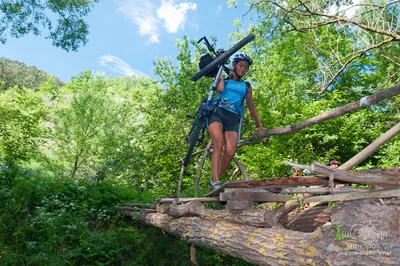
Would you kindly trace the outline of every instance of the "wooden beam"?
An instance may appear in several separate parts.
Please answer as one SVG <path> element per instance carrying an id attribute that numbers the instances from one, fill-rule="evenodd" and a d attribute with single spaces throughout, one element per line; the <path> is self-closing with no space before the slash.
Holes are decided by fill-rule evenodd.
<path id="1" fill-rule="evenodd" d="M 219 198 L 217 197 L 199 197 L 195 198 L 161 198 L 156 200 L 157 203 L 170 203 L 174 202 L 179 203 L 186 203 L 191 201 L 208 202 L 212 202 L 219 201 Z"/>
<path id="2" fill-rule="evenodd" d="M 290 166 L 299 168 L 304 169 L 311 170 L 311 166 L 303 165 L 290 162 L 286 161 L 284 161 L 282 162 Z"/>
<path id="3" fill-rule="evenodd" d="M 345 181 L 353 183 L 365 184 L 381 186 L 386 187 L 400 187 L 400 177 L 394 177 L 394 176 L 386 178 L 387 177 L 380 177 L 364 175 L 365 176 L 357 176 L 349 172 L 329 167 L 315 161 L 312 165 L 312 171 L 328 176 L 334 177 L 334 179 L 339 180 Z"/>
<path id="4" fill-rule="evenodd" d="M 277 186 L 303 186 L 324 185 L 328 185 L 328 181 L 320 177 L 316 176 L 303 176 L 301 177 L 289 177 L 285 178 L 267 179 L 261 180 L 239 181 L 231 181 L 224 184 L 224 188 L 247 188 Z"/>
<path id="5" fill-rule="evenodd" d="M 355 193 L 345 193 L 332 195 L 322 196 L 317 196 L 309 198 L 304 200 L 305 203 L 315 202 L 319 202 L 324 203 L 322 202 L 344 201 L 348 201 L 362 199 L 382 198 L 393 197 L 399 197 L 400 195 L 400 189 L 386 189 L 384 190 L 378 190 L 365 192 Z"/>
<path id="6" fill-rule="evenodd" d="M 354 171 L 351 171 L 351 173 L 357 176 L 367 176 L 383 178 L 389 178 L 396 177 L 400 179 L 400 168 L 384 168 L 380 169 L 366 169 Z"/>
<path id="7" fill-rule="evenodd" d="M 237 192 L 225 193 L 221 193 L 220 196 L 220 201 L 247 201 L 266 202 L 285 202 L 292 198 L 292 196 L 283 195 L 279 195 L 268 192 L 249 192 L 235 191 Z"/>
<path id="8" fill-rule="evenodd" d="M 301 193 L 320 194 L 328 194 L 332 191 L 334 193 L 358 192 L 360 192 L 367 191 L 368 189 L 359 188 L 343 187 L 335 187 L 331 189 L 327 187 L 321 187 L 313 188 L 309 187 L 311 188 L 282 188 L 281 192 L 279 193 L 286 193 L 290 194 Z"/>

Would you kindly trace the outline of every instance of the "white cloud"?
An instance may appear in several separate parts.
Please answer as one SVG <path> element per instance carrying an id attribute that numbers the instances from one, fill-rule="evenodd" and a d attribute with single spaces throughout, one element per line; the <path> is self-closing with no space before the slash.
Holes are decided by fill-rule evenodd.
<path id="1" fill-rule="evenodd" d="M 151 1 L 145 0 L 124 0 L 115 2 L 119 5 L 118 11 L 122 13 L 128 19 L 139 27 L 139 33 L 142 35 L 149 35 L 149 43 L 159 43 L 159 33 L 158 24 L 159 22 L 154 13 L 156 7 Z"/>
<path id="2" fill-rule="evenodd" d="M 218 16 L 222 8 L 222 5 L 219 5 L 217 9 L 217 14 Z"/>
<path id="3" fill-rule="evenodd" d="M 111 71 L 116 72 L 125 76 L 133 76 L 131 75 L 138 76 L 146 76 L 146 74 L 138 70 L 133 69 L 132 67 L 121 59 L 115 56 L 111 55 L 105 55 L 100 57 L 100 59 L 99 63 L 103 66 Z"/>
<path id="4" fill-rule="evenodd" d="M 118 6 L 118 11 L 122 13 L 127 18 L 132 22 L 139 27 L 139 33 L 144 36 L 149 36 L 148 43 L 159 43 L 160 28 L 162 24 L 168 33 L 176 33 L 179 29 L 183 29 L 185 23 L 187 18 L 187 12 L 191 10 L 196 10 L 197 6 L 197 3 L 188 2 L 176 3 L 180 0 L 161 0 L 161 5 L 156 5 L 154 0 L 114 0 Z"/>
<path id="5" fill-rule="evenodd" d="M 176 33 L 179 29 L 183 29 L 183 27 L 187 17 L 186 13 L 190 10 L 196 10 L 197 6 L 195 3 L 184 3 L 176 4 L 174 0 L 162 0 L 162 4 L 157 11 L 158 18 L 165 20 L 164 28 L 170 33 Z"/>
<path id="6" fill-rule="evenodd" d="M 334 15 L 332 14 L 338 14 L 345 17 L 349 18 L 353 18 L 360 7 L 356 5 L 360 4 L 360 0 L 353 0 L 353 4 L 351 5 L 345 5 L 338 7 L 335 5 L 330 6 L 328 9 L 328 14 Z"/>

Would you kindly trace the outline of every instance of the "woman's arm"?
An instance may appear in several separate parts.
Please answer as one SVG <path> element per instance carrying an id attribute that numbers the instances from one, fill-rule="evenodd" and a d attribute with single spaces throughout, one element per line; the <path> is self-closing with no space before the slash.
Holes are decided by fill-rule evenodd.
<path id="1" fill-rule="evenodd" d="M 257 132 L 259 133 L 263 131 L 263 126 L 256 109 L 253 101 L 252 90 L 252 88 L 250 84 L 246 99 L 249 110 L 251 115 L 255 121 L 258 127 Z"/>
<path id="2" fill-rule="evenodd" d="M 222 75 L 221 73 L 221 75 L 218 82 L 217 87 L 218 94 L 219 93 L 223 93 L 224 91 L 224 79 Z"/>

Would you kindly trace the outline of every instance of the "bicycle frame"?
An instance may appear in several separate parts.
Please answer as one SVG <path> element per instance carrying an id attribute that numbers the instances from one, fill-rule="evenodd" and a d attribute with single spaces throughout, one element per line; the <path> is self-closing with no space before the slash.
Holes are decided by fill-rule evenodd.
<path id="1" fill-rule="evenodd" d="M 215 78 L 214 79 L 212 86 L 210 90 L 201 114 L 206 117 L 209 115 L 210 108 L 214 93 L 216 91 L 219 80 L 220 75 L 221 77 L 222 72 L 224 69 L 224 62 L 219 68 L 219 69 Z"/>
<path id="2" fill-rule="evenodd" d="M 202 104 L 203 102 L 202 100 L 200 108 L 196 111 L 196 115 L 195 120 L 191 128 L 187 137 L 185 138 L 189 139 L 198 123 L 198 121 L 202 118 L 206 119 L 209 117 L 211 109 L 211 104 L 213 100 L 213 97 L 218 85 L 219 79 L 225 67 L 222 63 L 218 71 L 216 77 L 215 75 L 214 80 L 204 104 Z M 199 144 L 202 140 L 203 140 L 205 127 L 207 126 L 207 123 L 205 123 L 202 130 L 202 137 L 198 139 Z"/>

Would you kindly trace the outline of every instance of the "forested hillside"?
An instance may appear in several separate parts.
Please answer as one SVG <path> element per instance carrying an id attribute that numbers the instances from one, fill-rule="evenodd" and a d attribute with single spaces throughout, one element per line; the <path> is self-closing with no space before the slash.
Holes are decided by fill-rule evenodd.
<path id="1" fill-rule="evenodd" d="M 0 265 L 188 265 L 190 261 L 189 246 L 153 228 L 142 227 L 112 210 L 112 206 L 128 202 L 153 202 L 156 198 L 175 195 L 182 158 L 186 152 L 185 138 L 192 121 L 185 116 L 193 113 L 200 100 L 206 96 L 211 80 L 204 77 L 195 83 L 190 78 L 196 73 L 199 56 L 206 51 L 196 41 L 183 36 L 177 43 L 178 63 L 174 64 L 169 58 L 155 58 L 154 69 L 157 79 L 133 77 L 103 77 L 88 71 L 78 73 L 68 82 L 63 82 L 34 67 L 28 67 L 21 62 L 0 58 Z M 275 5 L 267 0 L 251 7 L 259 17 L 258 22 L 251 25 L 238 25 L 237 32 L 231 34 L 232 45 L 251 31 L 257 38 L 242 50 L 255 59 L 247 78 L 253 85 L 254 101 L 265 129 L 280 128 L 294 124 L 400 83 L 400 52 L 398 28 L 376 23 L 372 30 L 344 20 L 337 24 L 322 21 L 314 22 L 299 10 Z M 263 179 L 291 176 L 292 169 L 281 162 L 287 160 L 309 165 L 314 161 L 327 162 L 331 157 L 344 163 L 399 121 L 400 100 L 398 96 L 372 106 L 288 135 L 271 137 L 257 143 L 239 148 L 236 155 L 253 179 Z M 400 137 L 396 136 L 360 165 L 357 169 L 400 167 Z M 248 265 L 244 262 L 210 250 L 200 249 L 198 257 L 199 265 Z M 194 179 L 198 169 L 198 156 L 194 158 L 184 174 L 182 196 L 193 196 Z M 369 24 L 376 14 L 371 5 L 359 10 L 361 23 Z M 252 137 L 256 127 L 248 112 L 241 139 Z M 380 9 L 386 16 L 379 16 L 380 20 L 391 22 L 400 10 L 396 4 L 387 9 Z M 201 182 L 200 195 L 209 192 L 208 179 L 212 175 L 207 161 Z M 233 165 L 222 177 L 222 181 L 229 180 L 234 169 Z M 205 148 L 207 137 L 199 149 Z"/>
<path id="2" fill-rule="evenodd" d="M 47 82 L 47 86 L 61 87 L 64 83 L 58 79 L 59 78 L 50 75 L 44 71 L 39 69 L 34 66 L 28 66 L 23 63 L 13 60 L 8 59 L 0 56 L 0 90 L 5 90 L 11 87 L 18 86 L 32 89 L 37 90 Z"/>

